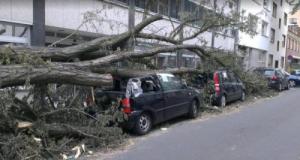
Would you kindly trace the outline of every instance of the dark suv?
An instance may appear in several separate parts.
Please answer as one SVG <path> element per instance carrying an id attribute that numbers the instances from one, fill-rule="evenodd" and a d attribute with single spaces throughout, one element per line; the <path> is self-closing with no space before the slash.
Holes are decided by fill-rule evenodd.
<path id="1" fill-rule="evenodd" d="M 259 75 L 263 76 L 268 80 L 268 84 L 270 88 L 277 89 L 278 91 L 282 91 L 284 89 L 289 89 L 290 85 L 289 86 L 288 76 L 283 73 L 281 69 L 269 68 L 258 68 L 254 70 L 254 72 L 259 74 Z"/>
<path id="2" fill-rule="evenodd" d="M 241 80 L 240 79 L 236 74 L 229 70 L 224 69 L 222 70 L 218 70 L 211 73 L 206 73 L 201 75 L 200 74 L 198 79 L 201 79 L 196 83 L 200 84 L 202 83 L 206 87 L 206 91 L 210 97 L 209 98 L 211 103 L 219 106 L 222 107 L 226 106 L 226 103 L 229 102 L 239 100 L 245 101 L 245 87 Z"/>

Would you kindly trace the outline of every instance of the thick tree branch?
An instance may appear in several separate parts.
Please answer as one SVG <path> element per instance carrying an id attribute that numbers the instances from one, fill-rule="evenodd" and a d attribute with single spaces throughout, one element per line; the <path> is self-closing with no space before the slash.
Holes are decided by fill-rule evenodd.
<path id="1" fill-rule="evenodd" d="M 2 54 L 6 54 L 7 51 L 12 51 L 15 55 L 22 54 L 35 55 L 39 56 L 44 59 L 50 59 L 53 61 L 67 61 L 73 58 L 77 58 L 79 56 L 84 54 L 88 54 L 88 52 L 91 52 L 96 51 L 100 49 L 106 49 L 110 50 L 116 45 L 122 42 L 126 42 L 130 37 L 135 35 L 137 34 L 147 26 L 152 23 L 161 19 L 162 19 L 162 16 L 158 15 L 149 18 L 141 22 L 140 24 L 136 25 L 132 34 L 132 31 L 128 31 L 124 33 L 117 35 L 109 36 L 105 37 L 101 37 L 88 42 L 83 43 L 73 46 L 62 48 L 51 48 L 35 47 L 31 47 L 9 46 L 0 46 L 0 55 Z"/>
<path id="2" fill-rule="evenodd" d="M 168 37 L 162 36 L 157 35 L 153 34 L 140 33 L 135 37 L 139 38 L 148 39 L 152 39 L 160 41 L 162 41 L 174 44 L 179 44 L 179 41 L 173 39 Z"/>
<path id="3" fill-rule="evenodd" d="M 112 76 L 107 74 L 103 75 L 97 74 L 84 70 L 80 70 L 74 67 L 67 66 L 62 64 L 56 64 L 55 66 L 45 65 L 30 67 L 22 65 L 14 65 L 0 66 L 0 88 L 12 86 L 23 85 L 29 80 L 30 84 L 41 84 L 54 83 L 69 84 L 73 84 L 91 86 L 111 85 L 112 81 Z"/>
<path id="4" fill-rule="evenodd" d="M 178 68 L 162 70 L 142 70 L 124 69 L 104 69 L 106 70 L 99 68 L 95 68 L 94 71 L 98 73 L 105 74 L 109 73 L 113 75 L 113 76 L 128 77 L 139 77 L 144 76 L 148 74 L 163 73 L 181 74 L 190 73 L 198 73 L 199 71 L 199 70 L 191 68 Z"/>

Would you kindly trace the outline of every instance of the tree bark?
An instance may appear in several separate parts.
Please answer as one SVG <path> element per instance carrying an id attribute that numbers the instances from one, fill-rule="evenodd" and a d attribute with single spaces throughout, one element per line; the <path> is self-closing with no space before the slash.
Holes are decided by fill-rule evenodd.
<path id="1" fill-rule="evenodd" d="M 10 46 L 0 46 L 0 55 L 9 52 L 15 56 L 20 54 L 23 55 L 25 54 L 33 56 L 39 56 L 44 59 L 51 59 L 51 61 L 69 61 L 70 59 L 77 58 L 80 56 L 87 55 L 90 53 L 88 52 L 94 52 L 100 49 L 100 51 L 103 50 L 111 51 L 113 47 L 114 48 L 118 48 L 117 47 L 120 43 L 125 42 L 132 36 L 134 37 L 134 36 L 140 32 L 147 26 L 152 23 L 161 19 L 162 19 L 162 16 L 158 15 L 149 18 L 141 22 L 140 24 L 136 25 L 134 29 L 130 31 L 128 31 L 118 35 L 114 35 L 105 37 L 101 37 L 88 42 L 83 43 L 73 46 L 62 48 L 58 48 L 36 47 L 32 47 Z"/>
<path id="2" fill-rule="evenodd" d="M 88 71 L 84 70 L 80 70 L 76 68 L 61 64 L 57 64 L 54 66 L 50 65 L 48 66 L 44 65 L 36 66 L 32 66 L 30 67 L 22 65 L 14 65 L 0 66 L 0 88 L 8 87 L 13 86 L 24 85 L 28 80 L 30 84 L 45 84 L 50 83 L 67 84 L 71 84 L 87 86 L 93 86 L 112 85 L 112 78 L 110 74 L 100 74 L 92 73 Z"/>
<path id="3" fill-rule="evenodd" d="M 194 73 L 198 73 L 199 71 L 200 70 L 189 68 L 182 68 L 178 69 L 178 68 L 162 70 L 142 70 L 124 69 L 105 69 L 105 70 L 100 68 L 96 68 L 92 71 L 104 74 L 105 73 L 109 73 L 113 75 L 113 76 L 128 77 L 128 78 L 133 77 L 139 77 L 151 74 L 162 73 L 169 73 L 177 75 L 177 74 Z"/>

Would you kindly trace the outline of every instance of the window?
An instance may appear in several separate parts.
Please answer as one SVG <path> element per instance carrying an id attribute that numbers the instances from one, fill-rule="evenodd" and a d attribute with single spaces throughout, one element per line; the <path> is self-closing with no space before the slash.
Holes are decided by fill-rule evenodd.
<path id="1" fill-rule="evenodd" d="M 278 68 L 279 66 L 279 61 L 277 60 L 275 60 L 275 68 Z"/>
<path id="2" fill-rule="evenodd" d="M 269 54 L 268 61 L 268 67 L 273 67 L 273 55 Z"/>
<path id="3" fill-rule="evenodd" d="M 228 4 L 230 9 L 234 8 L 233 7 L 233 2 L 231 1 L 227 2 L 230 4 Z"/>
<path id="4" fill-rule="evenodd" d="M 283 40 L 282 43 L 282 47 L 285 47 L 286 41 L 286 36 L 284 35 L 282 35 Z"/>
<path id="5" fill-rule="evenodd" d="M 272 15 L 275 19 L 277 16 L 277 5 L 274 1 L 273 3 Z"/>
<path id="6" fill-rule="evenodd" d="M 149 93 L 153 92 L 152 93 L 159 90 L 159 87 L 154 84 L 156 84 L 152 78 L 151 77 L 148 77 L 141 79 L 141 87 L 143 91 L 143 93 L 147 93 L 151 92 Z"/>
<path id="7" fill-rule="evenodd" d="M 283 0 L 280 0 L 280 4 L 282 7 L 283 3 Z"/>
<path id="8" fill-rule="evenodd" d="M 146 1 L 147 0 L 135 0 L 135 4 L 137 8 L 138 7 L 144 9 L 145 9 Z"/>
<path id="9" fill-rule="evenodd" d="M 171 74 L 158 74 L 158 77 L 161 83 L 163 89 L 166 91 L 174 90 L 183 89 L 183 85 L 180 79 Z"/>
<path id="10" fill-rule="evenodd" d="M 177 63 L 177 57 L 175 56 L 168 56 L 168 64 L 167 62 L 168 66 L 168 67 L 172 68 L 176 67 Z"/>
<path id="11" fill-rule="evenodd" d="M 263 3 L 264 8 L 268 9 L 269 1 L 270 0 L 264 0 Z"/>
<path id="12" fill-rule="evenodd" d="M 0 46 L 1 44 L 12 43 L 23 44 L 27 44 L 31 41 L 29 40 L 30 36 L 30 26 L 28 25 L 15 23 L 7 22 L 0 22 L 0 36 L 5 36 L 9 38 L 3 38 L 0 42 Z"/>
<path id="13" fill-rule="evenodd" d="M 270 42 L 273 43 L 275 42 L 275 29 L 271 28 L 270 38 Z"/>
<path id="14" fill-rule="evenodd" d="M 284 25 L 287 25 L 287 13 L 284 13 Z"/>
<path id="15" fill-rule="evenodd" d="M 171 7 L 170 12 L 170 16 L 173 18 L 177 18 L 178 20 L 180 15 L 179 14 L 180 12 L 181 0 L 172 0 L 170 6 L 171 6 L 170 9 Z"/>
<path id="16" fill-rule="evenodd" d="M 281 27 L 281 18 L 279 18 L 279 23 L 278 26 L 280 30 Z"/>
<path id="17" fill-rule="evenodd" d="M 251 31 L 256 32 L 257 28 L 257 25 L 258 17 L 254 15 L 250 14 L 249 15 L 249 23 L 250 27 L 249 25 Z"/>
<path id="18" fill-rule="evenodd" d="M 128 4 L 128 0 L 116 0 L 123 3 Z"/>
<path id="19" fill-rule="evenodd" d="M 193 13 L 196 9 L 197 5 L 195 3 L 188 0 L 185 0 L 184 7 L 185 11 L 191 13 Z"/>
<path id="20" fill-rule="evenodd" d="M 157 0 L 146 0 L 145 7 L 146 5 L 146 8 L 153 12 L 157 13 L 157 7 L 158 9 L 157 5 L 158 7 L 157 3 L 158 5 Z"/>
<path id="21" fill-rule="evenodd" d="M 280 41 L 277 41 L 277 51 L 279 51 L 280 47 Z"/>
<path id="22" fill-rule="evenodd" d="M 260 33 L 264 36 L 267 36 L 267 33 L 268 23 L 264 21 L 262 21 L 262 33 Z"/>
<path id="23" fill-rule="evenodd" d="M 169 5 L 168 0 L 159 0 L 158 3 L 158 13 L 159 13 L 163 15 L 169 15 L 168 11 Z"/>

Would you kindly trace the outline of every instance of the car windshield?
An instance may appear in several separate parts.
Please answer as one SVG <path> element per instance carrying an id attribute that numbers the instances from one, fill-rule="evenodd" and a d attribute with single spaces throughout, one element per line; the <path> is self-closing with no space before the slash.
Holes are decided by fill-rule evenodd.
<path id="1" fill-rule="evenodd" d="M 273 71 L 275 70 L 265 70 L 264 75 L 267 76 L 273 76 L 275 72 Z"/>

